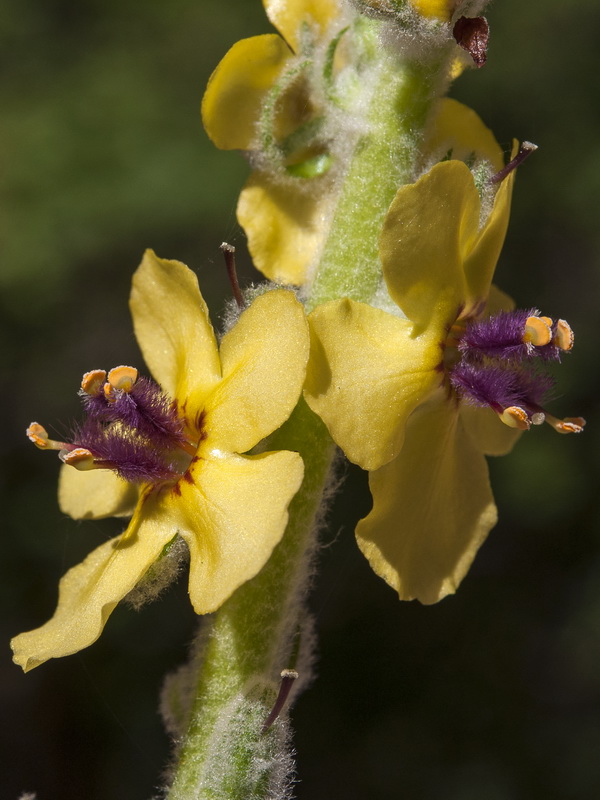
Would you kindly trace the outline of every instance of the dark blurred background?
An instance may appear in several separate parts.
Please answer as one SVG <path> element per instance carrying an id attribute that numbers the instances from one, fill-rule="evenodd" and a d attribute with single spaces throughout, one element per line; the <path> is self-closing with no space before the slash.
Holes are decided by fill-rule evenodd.
<path id="1" fill-rule="evenodd" d="M 118 608 L 99 642 L 79 655 L 49 663 L 25 676 L 9 661 L 8 638 L 43 623 L 54 610 L 59 576 L 123 524 L 113 521 L 76 523 L 60 514 L 56 501 L 57 460 L 28 445 L 23 430 L 33 418 L 60 432 L 79 412 L 76 394 L 81 373 L 94 367 L 140 362 L 126 306 L 131 276 L 146 246 L 196 268 L 209 306 L 217 313 L 229 291 L 217 246 L 225 239 L 237 245 L 243 281 L 254 277 L 235 218 L 236 197 L 247 170 L 240 155 L 215 151 L 200 128 L 199 103 L 208 75 L 236 39 L 269 30 L 258 0 L 0 0 L 0 184 L 1 400 L 3 408 L 3 550 L 0 585 L 2 608 L 0 663 L 2 798 L 15 800 L 22 790 L 36 791 L 40 800 L 149 800 L 170 750 L 156 707 L 163 676 L 184 660 L 195 623 L 182 580 L 159 601 L 139 612 Z M 508 239 L 497 280 L 520 303 L 569 320 L 577 334 L 576 348 L 560 368 L 554 408 L 559 415 L 585 415 L 589 424 L 584 436 L 559 437 L 546 426 L 525 435 L 512 456 L 490 463 L 501 518 L 457 595 L 433 607 L 402 603 L 371 571 L 353 543 L 352 523 L 370 507 L 364 474 L 350 468 L 346 490 L 337 500 L 312 604 L 320 635 L 319 678 L 293 710 L 299 769 L 298 800 L 438 800 L 594 800 L 600 796 L 600 565 L 598 461 L 598 269 L 600 173 L 599 60 L 600 8 L 596 0 L 502 0 L 489 8 L 492 37 L 487 67 L 461 76 L 451 95 L 473 105 L 508 150 L 513 135 L 541 147 L 520 171 Z"/>

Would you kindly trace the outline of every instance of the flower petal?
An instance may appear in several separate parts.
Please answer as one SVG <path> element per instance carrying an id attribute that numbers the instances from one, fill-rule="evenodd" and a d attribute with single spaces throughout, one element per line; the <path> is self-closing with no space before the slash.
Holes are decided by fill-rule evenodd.
<path id="1" fill-rule="evenodd" d="M 305 392 L 307 403 L 325 422 L 334 441 L 342 448 L 349 459 L 366 469 L 376 469 L 396 456 L 402 446 L 406 420 L 413 410 L 440 382 L 440 375 L 436 370 L 442 355 L 439 340 L 428 334 L 413 339 L 411 322 L 347 298 L 320 305 L 309 316 L 311 332 L 311 350 Z"/>
<path id="2" fill-rule="evenodd" d="M 266 34 L 241 40 L 234 44 L 211 75 L 202 102 L 202 119 L 206 132 L 216 146 L 222 149 L 236 149 L 247 150 L 252 148 L 265 97 L 276 82 L 286 62 L 293 55 L 282 38 L 275 34 Z"/>
<path id="3" fill-rule="evenodd" d="M 215 610 L 243 583 L 258 573 L 283 535 L 288 519 L 287 507 L 301 485 L 304 469 L 301 457 L 296 453 L 281 451 L 248 457 L 233 455 L 198 460 L 189 472 L 191 482 L 184 479 L 179 482 L 181 497 L 172 496 L 170 512 L 179 532 L 189 546 L 191 558 L 189 591 L 191 601 L 197 613 L 208 613 Z"/>
<path id="4" fill-rule="evenodd" d="M 474 443 L 477 449 L 486 455 L 499 456 L 508 454 L 512 449 L 520 437 L 522 431 L 508 426 L 501 421 L 496 413 L 488 408 L 483 408 L 463 403 L 460 410 L 461 419 L 464 426 Z"/>
<path id="5" fill-rule="evenodd" d="M 310 268 L 315 263 L 324 244 L 326 229 L 332 205 L 332 198 L 328 192 L 309 193 L 300 188 L 296 191 L 289 185 L 276 184 L 266 173 L 254 172 L 250 177 L 239 197 L 237 209 L 238 220 L 247 235 L 249 249 L 256 267 L 270 280 L 280 283 L 301 285 L 310 278 Z"/>
<path id="6" fill-rule="evenodd" d="M 110 470 L 99 470 L 81 471 L 67 465 L 62 465 L 59 477 L 58 498 L 61 511 L 76 519 L 98 519 L 111 516 L 124 517 L 132 515 L 139 497 L 139 488 L 128 483 Z"/>
<path id="7" fill-rule="evenodd" d="M 464 270 L 470 298 L 483 298 L 487 297 L 496 266 L 505 238 L 510 216 L 511 200 L 516 171 L 512 171 L 502 182 L 498 188 L 492 209 L 471 251 L 465 254 Z"/>
<path id="8" fill-rule="evenodd" d="M 136 337 L 145 360 L 154 377 L 168 394 L 181 402 L 187 400 L 191 411 L 198 411 L 206 394 L 221 377 L 220 366 L 215 336 L 209 319 L 207 307 L 200 293 L 196 275 L 182 263 L 160 259 L 149 249 L 133 277 L 130 305 Z"/>
<path id="9" fill-rule="evenodd" d="M 423 603 L 433 603 L 454 592 L 467 571 L 478 549 L 497 520 L 485 459 L 475 447 L 464 429 L 455 404 L 436 398 L 416 411 L 408 422 L 405 443 L 399 457 L 369 476 L 374 508 L 367 517 L 359 522 L 356 532 L 358 543 L 376 573 L 398 592 L 401 599 L 418 599 Z"/>
<path id="10" fill-rule="evenodd" d="M 58 605 L 53 617 L 43 626 L 15 637 L 11 643 L 15 660 L 26 672 L 52 658 L 70 655 L 92 644 L 100 635 L 110 615 L 120 600 L 136 585 L 176 533 L 173 524 L 165 524 L 166 520 L 154 516 L 146 505 L 154 502 L 151 496 L 141 503 L 124 534 L 104 543 L 90 554 L 83 562 L 69 570 L 60 582 Z"/>
<path id="11" fill-rule="evenodd" d="M 515 301 L 506 293 L 501 290 L 494 284 L 491 284 L 487 302 L 484 312 L 485 315 L 491 315 L 503 311 L 512 311 L 515 307 Z"/>
<path id="12" fill-rule="evenodd" d="M 341 14 L 340 0 L 294 0 L 290 2 L 286 0 L 262 0 L 269 20 L 279 31 L 294 50 L 298 52 L 300 44 L 301 27 L 303 23 L 316 23 L 319 28 L 319 34 L 323 34 L 330 22 Z"/>
<path id="13" fill-rule="evenodd" d="M 436 165 L 415 183 L 400 188 L 388 211 L 381 237 L 380 252 L 384 275 L 391 296 L 408 317 L 420 326 L 435 325 L 441 329 L 454 322 L 458 312 L 469 300 L 463 264 L 465 256 L 474 245 L 478 232 L 480 205 L 479 197 L 470 171 L 464 163 L 457 161 L 446 161 Z"/>
<path id="14" fill-rule="evenodd" d="M 445 0 L 409 0 L 411 5 L 422 15 L 428 18 L 436 18 L 445 22 L 449 21 L 453 12 L 455 4 Z"/>
<path id="15" fill-rule="evenodd" d="M 431 152 L 451 150 L 451 158 L 456 160 L 465 161 L 473 157 L 486 159 L 491 163 L 495 171 L 499 171 L 504 165 L 503 153 L 493 133 L 483 122 L 477 113 L 467 106 L 451 98 L 443 98 L 439 103 L 437 111 L 426 146 L 427 150 Z"/>
<path id="16" fill-rule="evenodd" d="M 220 350 L 223 378 L 206 402 L 206 447 L 241 453 L 246 452 L 281 425 L 289 416 L 298 401 L 304 380 L 309 348 L 308 325 L 303 307 L 292 291 L 282 289 L 268 292 L 258 297 L 240 317 L 235 326 L 223 337 Z"/>

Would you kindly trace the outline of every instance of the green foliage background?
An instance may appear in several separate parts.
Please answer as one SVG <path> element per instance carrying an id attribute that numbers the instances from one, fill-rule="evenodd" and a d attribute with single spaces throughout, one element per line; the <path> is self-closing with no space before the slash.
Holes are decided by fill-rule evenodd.
<path id="1" fill-rule="evenodd" d="M 232 42 L 268 29 L 258 0 L 0 0 L 0 303 L 3 427 L 1 606 L 0 696 L 3 710 L 0 752 L 6 767 L 1 796 L 16 799 L 21 790 L 38 791 L 38 800 L 145 800 L 159 783 L 169 746 L 156 709 L 162 676 L 183 661 L 195 623 L 182 581 L 141 614 L 118 608 L 99 643 L 79 655 L 48 664 L 24 677 L 9 660 L 8 637 L 44 622 L 55 606 L 57 581 L 64 571 L 122 526 L 114 521 L 76 523 L 60 515 L 55 500 L 56 461 L 29 446 L 22 433 L 33 418 L 62 433 L 79 411 L 76 392 L 80 375 L 88 369 L 141 361 L 130 327 L 126 300 L 131 276 L 145 246 L 194 266 L 216 320 L 228 291 L 218 247 L 223 239 L 238 245 L 244 281 L 255 277 L 244 251 L 244 237 L 235 223 L 235 200 L 247 169 L 239 155 L 216 152 L 201 130 L 198 108 L 207 77 Z M 353 543 L 352 522 L 370 507 L 364 474 L 349 468 L 347 489 L 336 502 L 312 604 L 320 634 L 319 679 L 293 710 L 300 776 L 298 799 L 445 800 L 591 800 L 600 796 L 600 559 L 598 485 L 598 335 L 600 148 L 598 35 L 600 11 L 596 0 L 501 0 L 488 11 L 493 36 L 486 68 L 463 75 L 451 94 L 475 107 L 507 150 L 513 135 L 541 146 L 519 174 L 511 226 L 497 282 L 523 305 L 568 319 L 577 332 L 577 346 L 557 373 L 556 413 L 586 416 L 590 425 L 582 437 L 561 437 L 544 428 L 524 436 L 514 455 L 491 464 L 501 519 L 457 595 L 432 608 L 401 603 L 371 571 Z"/>

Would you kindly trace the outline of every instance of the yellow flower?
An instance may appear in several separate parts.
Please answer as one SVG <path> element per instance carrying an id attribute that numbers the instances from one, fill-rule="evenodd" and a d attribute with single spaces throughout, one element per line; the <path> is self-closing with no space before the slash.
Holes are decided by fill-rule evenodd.
<path id="1" fill-rule="evenodd" d="M 526 368 L 535 355 L 552 359 L 571 347 L 566 323 L 539 316 L 536 311 L 495 313 L 511 307 L 511 301 L 490 285 L 508 223 L 514 171 L 499 186 L 488 214 L 483 214 L 472 172 L 462 161 L 450 160 L 437 164 L 416 183 L 399 189 L 387 216 L 379 244 L 386 289 L 397 307 L 393 314 L 346 298 L 321 305 L 309 316 L 312 344 L 305 394 L 310 407 L 325 420 L 331 434 L 350 460 L 369 470 L 374 509 L 357 525 L 357 542 L 376 573 L 398 591 L 400 598 L 432 603 L 455 591 L 497 517 L 484 456 L 508 453 L 520 430 L 547 419 L 560 432 L 580 432 L 583 419 L 560 421 L 545 414 L 539 404 L 548 382 Z"/>
<path id="2" fill-rule="evenodd" d="M 233 45 L 211 76 L 202 103 L 202 115 L 204 126 L 211 140 L 221 149 L 237 149 L 254 152 L 269 150 L 277 152 L 273 159 L 268 153 L 265 161 L 259 160 L 240 196 L 237 209 L 238 219 L 248 237 L 248 244 L 256 267 L 271 280 L 281 283 L 300 284 L 304 282 L 308 268 L 316 259 L 322 243 L 323 222 L 331 212 L 331 198 L 323 185 L 306 187 L 303 177 L 317 177 L 328 165 L 328 156 L 320 146 L 299 144 L 292 136 L 300 130 L 317 125 L 322 114 L 323 90 L 311 91 L 307 83 L 313 63 L 319 61 L 310 53 L 303 55 L 303 36 L 326 47 L 348 21 L 342 14 L 340 0 L 297 0 L 293 2 L 263 0 L 267 16 L 282 35 L 266 34 L 242 40 Z M 270 107 L 273 119 L 261 130 L 261 121 Z M 285 159 L 278 170 L 274 162 L 279 158 Z"/>
<path id="3" fill-rule="evenodd" d="M 244 455 L 286 420 L 299 398 L 308 355 L 308 328 L 301 303 L 287 290 L 274 290 L 258 297 L 223 338 L 219 349 L 195 275 L 182 263 L 158 259 L 150 250 L 134 276 L 130 303 L 135 331 L 143 356 L 161 388 L 129 367 L 119 367 L 107 374 L 99 369 L 85 374 L 81 389 L 90 416 L 71 445 L 51 442 L 43 428 L 34 422 L 27 433 L 42 448 L 62 449 L 63 468 L 59 493 L 61 509 L 80 519 L 134 512 L 125 533 L 101 545 L 61 579 L 57 611 L 45 626 L 18 636 L 12 642 L 15 662 L 28 671 L 50 658 L 72 654 L 95 642 L 117 603 L 134 588 L 179 533 L 190 550 L 189 597 L 197 614 L 213 612 L 243 583 L 259 572 L 282 537 L 287 521 L 287 507 L 302 481 L 303 465 L 299 454 L 286 451 Z"/>

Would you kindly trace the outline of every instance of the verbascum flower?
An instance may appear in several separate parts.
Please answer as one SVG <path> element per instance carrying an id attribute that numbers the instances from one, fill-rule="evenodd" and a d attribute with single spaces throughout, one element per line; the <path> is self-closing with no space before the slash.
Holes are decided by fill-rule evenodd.
<path id="1" fill-rule="evenodd" d="M 326 423 L 334 439 L 352 461 L 368 470 L 374 508 L 357 526 L 357 542 L 376 573 L 398 591 L 400 598 L 432 603 L 455 591 L 497 517 L 484 456 L 508 453 L 520 431 L 547 420 L 559 433 L 580 432 L 585 422 L 579 418 L 559 420 L 547 413 L 542 404 L 552 381 L 535 369 L 536 360 L 556 360 L 573 345 L 568 323 L 541 316 L 537 310 L 512 311 L 512 301 L 490 284 L 508 224 L 513 171 L 500 184 L 489 208 L 484 211 L 473 173 L 464 162 L 453 159 L 438 163 L 418 181 L 399 190 L 387 216 L 380 241 L 380 253 L 387 290 L 396 307 L 394 314 L 347 298 L 322 305 L 309 315 L 312 343 L 305 395 L 310 406 Z"/>
<path id="2" fill-rule="evenodd" d="M 263 0 L 268 19 L 282 34 L 265 34 L 239 41 L 229 50 L 210 78 L 202 103 L 202 118 L 207 134 L 220 149 L 238 149 L 250 153 L 255 168 L 240 196 L 237 211 L 239 222 L 247 233 L 249 248 L 256 267 L 271 280 L 282 283 L 300 284 L 304 282 L 310 265 L 314 262 L 323 243 L 323 224 L 331 212 L 331 175 L 327 176 L 331 163 L 325 110 L 335 103 L 325 89 L 333 87 L 334 59 L 339 41 L 349 20 L 349 12 L 343 12 L 341 0 Z"/>
<path id="3" fill-rule="evenodd" d="M 125 532 L 94 550 L 82 563 L 69 570 L 60 582 L 58 606 L 53 617 L 41 628 L 19 635 L 13 640 L 14 660 L 27 671 L 51 658 L 74 653 L 96 641 L 115 606 L 142 580 L 179 534 L 185 541 L 190 551 L 189 596 L 196 613 L 214 612 L 240 585 L 258 573 L 281 538 L 287 522 L 287 507 L 302 482 L 303 464 L 299 454 L 286 451 L 246 454 L 287 419 L 301 392 L 308 353 L 308 327 L 302 307 L 292 292 L 279 289 L 258 296 L 218 345 L 194 274 L 182 263 L 159 259 L 149 250 L 134 276 L 130 303 L 135 333 L 147 364 L 157 382 L 139 376 L 133 367 L 118 367 L 107 373 L 97 369 L 85 374 L 80 389 L 88 419 L 75 430 L 72 442 L 54 442 L 37 422 L 28 429 L 29 438 L 42 449 L 57 449 L 63 462 L 59 491 L 61 509 L 77 519 L 134 514 Z"/>

